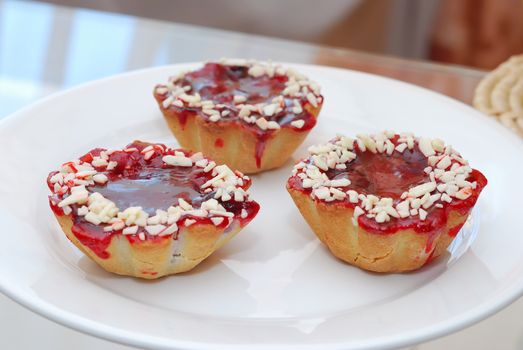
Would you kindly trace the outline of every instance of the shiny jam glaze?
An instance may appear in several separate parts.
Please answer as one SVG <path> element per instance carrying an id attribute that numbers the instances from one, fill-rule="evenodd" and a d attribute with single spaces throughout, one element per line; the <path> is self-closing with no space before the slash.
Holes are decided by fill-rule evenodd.
<path id="1" fill-rule="evenodd" d="M 230 113 L 218 123 L 234 122 L 252 132 L 257 139 L 255 156 L 257 167 L 261 168 L 261 161 L 266 143 L 274 134 L 274 130 L 263 130 L 255 125 L 244 122 L 239 115 L 239 110 L 233 102 L 234 96 L 242 96 L 246 98 L 245 104 L 270 103 L 274 97 L 280 96 L 285 88 L 285 84 L 288 80 L 288 76 L 280 76 L 276 75 L 272 77 L 265 75 L 256 78 L 248 75 L 248 67 L 224 65 L 217 63 L 207 63 L 200 69 L 188 73 L 180 80 L 173 82 L 184 87 L 190 87 L 190 94 L 200 93 L 202 100 L 210 100 L 217 104 L 225 104 Z M 295 120 L 300 119 L 304 121 L 304 125 L 298 131 L 308 131 L 316 125 L 316 116 L 303 107 L 309 103 L 305 97 L 299 98 L 284 98 L 285 108 L 280 112 L 269 117 L 263 116 L 268 121 L 276 121 L 282 127 L 291 128 L 291 123 Z M 209 116 L 201 112 L 201 108 L 169 106 L 166 110 L 162 105 L 162 101 L 166 99 L 166 95 L 155 93 L 155 97 L 164 112 L 168 110 L 175 113 L 168 113 L 178 118 L 183 127 L 186 123 L 188 117 L 196 114 L 208 121 Z M 302 112 L 297 114 L 292 112 L 293 99 L 299 100 L 302 106 Z"/>
<path id="2" fill-rule="evenodd" d="M 381 197 L 389 197 L 395 199 L 400 199 L 401 194 L 409 187 L 423 183 L 429 180 L 428 175 L 423 171 L 428 164 L 425 156 L 416 147 L 411 150 L 406 149 L 403 153 L 395 152 L 390 156 L 384 153 L 375 154 L 371 152 L 357 152 L 357 158 L 351 162 L 346 164 L 347 169 L 343 170 L 331 169 L 325 173 L 330 179 L 347 178 L 351 179 L 351 185 L 346 189 L 353 189 L 359 193 L 368 194 L 372 194 Z"/>
<path id="3" fill-rule="evenodd" d="M 428 175 L 423 171 L 428 165 L 428 161 L 416 145 L 412 150 L 406 150 L 402 153 L 394 151 L 391 156 L 381 153 L 361 152 L 356 144 L 354 151 L 357 155 L 356 159 L 351 162 L 347 162 L 344 170 L 331 169 L 326 172 L 329 179 L 349 178 L 352 184 L 339 189 L 346 191 L 351 189 L 363 194 L 372 194 L 377 196 L 393 198 L 394 203 L 398 203 L 402 193 L 415 186 L 428 181 Z M 476 181 L 477 185 L 470 197 L 464 200 L 455 199 L 450 203 L 444 203 L 442 208 L 431 206 L 427 211 L 427 218 L 421 221 L 418 217 L 394 218 L 387 222 L 379 223 L 375 220 L 362 215 L 358 217 L 358 225 L 369 232 L 380 234 L 392 234 L 400 230 L 413 229 L 419 233 L 438 233 L 446 225 L 450 210 L 456 210 L 463 215 L 469 214 L 482 190 L 487 185 L 487 180 L 483 174 L 474 168 L 467 180 L 471 182 Z M 301 179 L 295 174 L 288 179 L 288 187 L 310 195 L 311 188 L 303 188 Z M 355 208 L 355 205 L 346 198 L 345 200 L 330 202 L 325 205 L 341 205 L 346 207 Z M 450 234 L 457 234 L 462 225 L 451 230 Z M 321 202 L 315 198 L 316 203 Z"/>
<path id="4" fill-rule="evenodd" d="M 254 78 L 248 74 L 248 67 L 240 66 L 230 66 L 217 63 L 206 63 L 203 68 L 187 73 L 182 80 L 177 83 L 183 86 L 191 86 L 191 93 L 198 92 L 203 100 L 211 100 L 216 103 L 233 105 L 233 96 L 238 95 L 243 96 L 247 99 L 244 103 L 248 104 L 269 103 L 275 97 L 281 94 L 285 88 L 285 84 L 288 79 L 286 76 L 278 76 L 270 77 L 266 75 Z"/>
<path id="5" fill-rule="evenodd" d="M 202 202 L 213 197 L 215 192 L 204 193 L 201 186 L 212 177 L 211 172 L 205 173 L 202 168 L 190 167 L 171 167 L 162 162 L 162 156 L 154 156 L 149 160 L 145 160 L 140 151 L 150 144 L 136 141 L 125 147 L 128 149 L 137 148 L 132 152 L 117 151 L 110 155 L 109 160 L 117 162 L 116 168 L 102 172 L 108 177 L 109 181 L 103 185 L 98 184 L 86 187 L 92 192 L 98 192 L 108 199 L 114 202 L 118 208 L 127 208 L 133 206 L 140 206 L 150 215 L 154 215 L 156 209 L 166 209 L 177 202 L 178 198 L 183 198 L 197 209 Z M 72 215 L 73 224 L 72 231 L 76 238 L 84 245 L 88 247 L 98 256 L 105 259 L 109 257 L 107 249 L 114 235 L 122 234 L 122 230 L 106 232 L 101 225 L 95 225 L 85 220 L 83 216 L 77 215 L 78 205 L 72 205 Z M 225 202 L 218 201 L 228 210 L 234 214 L 234 219 L 243 227 L 255 217 L 259 209 L 259 205 L 253 201 L 236 202 L 232 200 Z M 56 194 L 49 196 L 50 206 L 56 215 L 61 216 L 65 214 L 57 205 L 62 198 Z M 181 226 L 186 219 L 194 220 L 198 223 L 212 224 L 211 219 L 186 215 L 178 221 Z M 87 161 L 105 149 L 96 148 L 80 158 Z M 158 241 L 171 238 L 171 236 L 153 236 L 144 232 L 148 241 Z M 136 237 L 129 235 L 123 235 L 132 243 L 140 242 Z M 47 180 L 49 188 L 54 189 L 49 179 L 57 172 L 51 172 Z M 250 181 L 245 181 L 243 188 L 247 189 L 250 185 Z M 242 208 L 248 213 L 245 217 L 241 217 Z M 224 227 L 228 224 L 226 220 L 217 227 Z"/>
<path id="6" fill-rule="evenodd" d="M 154 215 L 157 208 L 167 208 L 177 202 L 178 198 L 182 198 L 198 208 L 201 202 L 212 197 L 208 194 L 204 194 L 200 193 L 199 188 L 207 181 L 209 177 L 201 168 L 185 167 L 163 168 L 149 167 L 141 167 L 136 170 L 123 176 L 120 174 L 111 174 L 109 181 L 106 185 L 96 185 L 91 187 L 92 191 L 101 193 L 106 198 L 114 202 L 118 208 L 125 208 L 137 206 L 141 206 L 149 215 Z"/>

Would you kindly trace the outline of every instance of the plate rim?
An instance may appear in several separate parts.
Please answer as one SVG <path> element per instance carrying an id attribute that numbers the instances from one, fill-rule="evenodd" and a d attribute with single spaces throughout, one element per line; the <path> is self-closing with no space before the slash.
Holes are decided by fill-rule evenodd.
<path id="1" fill-rule="evenodd" d="M 136 334 L 126 330 L 87 319 L 72 312 L 66 311 L 42 299 L 32 296 L 27 292 L 22 290 L 17 286 L 10 286 L 9 282 L 0 274 L 0 292 L 23 307 L 51 321 L 82 333 L 110 341 L 132 346 L 162 349 L 232 349 L 290 349 L 294 344 L 277 343 L 257 344 L 229 344 L 225 343 L 215 344 L 159 337 L 145 334 Z M 397 335 L 374 338 L 372 343 L 360 341 L 360 344 L 352 342 L 302 344 L 299 348 L 310 349 L 356 349 L 388 349 L 416 344 L 450 334 L 470 326 L 500 311 L 518 299 L 523 296 L 523 275 L 519 279 L 514 286 L 493 298 L 478 304 L 469 310 L 451 318 L 417 330 L 404 332 Z M 36 109 L 52 100 L 59 99 L 77 91 L 108 82 L 130 77 L 168 69 L 178 70 L 202 64 L 202 61 L 195 61 L 150 67 L 128 71 L 98 79 L 92 80 L 48 95 L 14 112 L 0 120 L 0 131 L 8 127 L 11 122 L 20 118 L 29 111 Z M 432 95 L 436 98 L 452 104 L 457 108 L 464 108 L 481 118 L 483 122 L 489 123 L 496 128 L 507 137 L 511 138 L 516 142 L 523 141 L 513 133 L 488 116 L 476 110 L 471 106 L 438 92 L 416 85 L 395 79 L 375 74 L 350 69 L 313 64 L 305 64 L 277 61 L 287 66 L 347 72 L 367 78 L 394 84 L 402 85 L 409 89 Z"/>

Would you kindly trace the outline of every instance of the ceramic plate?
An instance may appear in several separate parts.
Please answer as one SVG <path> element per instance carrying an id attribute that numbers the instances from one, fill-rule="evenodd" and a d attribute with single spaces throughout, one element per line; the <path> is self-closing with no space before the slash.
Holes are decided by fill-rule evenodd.
<path id="1" fill-rule="evenodd" d="M 178 65 L 135 72 L 97 81 L 48 98 L 0 122 L 0 158 L 3 170 L 0 174 L 0 289 L 16 301 L 56 322 L 93 335 L 136 346 L 166 349 L 252 349 L 256 348 L 359 349 L 399 347 L 443 335 L 476 322 L 501 309 L 523 293 L 523 235 L 520 228 L 522 187 L 521 182 L 523 143 L 500 125 L 463 104 L 429 91 L 393 80 L 356 72 L 317 66 L 295 66 L 322 85 L 325 102 L 318 124 L 305 142 L 283 168 L 253 177 L 252 197 L 263 206 L 258 217 L 227 245 L 190 272 L 152 282 L 112 275 L 99 268 L 67 241 L 48 207 L 45 179 L 50 170 L 96 146 L 120 147 L 135 139 L 163 142 L 175 145 L 152 96 L 152 87 L 178 71 L 195 65 Z M 311 144 L 328 140 L 338 133 L 351 134 L 385 130 L 412 131 L 420 135 L 442 138 L 454 146 L 491 180 L 475 208 L 473 224 L 463 231 L 448 256 L 414 273 L 382 275 L 365 272 L 335 259 L 317 240 L 293 204 L 284 187 L 293 163 Z"/>

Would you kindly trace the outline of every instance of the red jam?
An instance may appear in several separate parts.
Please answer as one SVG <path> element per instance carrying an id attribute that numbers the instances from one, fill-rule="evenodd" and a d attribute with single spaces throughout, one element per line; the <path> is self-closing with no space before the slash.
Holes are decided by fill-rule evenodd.
<path id="1" fill-rule="evenodd" d="M 403 153 L 393 152 L 391 156 L 379 153 L 363 152 L 356 146 L 354 151 L 358 156 L 351 162 L 346 163 L 346 170 L 330 170 L 326 172 L 329 179 L 348 178 L 352 181 L 350 185 L 340 189 L 346 191 L 351 189 L 363 194 L 373 194 L 380 197 L 391 197 L 396 205 L 401 200 L 399 196 L 410 188 L 430 180 L 424 170 L 428 165 L 428 161 L 416 145 L 412 150 L 406 149 Z M 471 196 L 464 200 L 455 199 L 450 203 L 443 202 L 443 208 L 438 208 L 433 205 L 427 211 L 427 218 L 421 221 L 418 217 L 394 218 L 387 222 L 379 223 L 373 218 L 369 218 L 364 215 L 358 217 L 359 226 L 370 232 L 381 234 L 391 234 L 400 230 L 413 229 L 419 233 L 436 233 L 446 225 L 450 210 L 457 210 L 462 214 L 468 214 L 475 204 L 480 193 L 487 183 L 486 178 L 478 170 L 473 170 L 467 180 L 471 182 L 476 181 L 478 186 L 473 191 Z M 288 187 L 302 191 L 310 195 L 311 189 L 302 188 L 301 179 L 295 175 L 288 179 Z M 328 204 L 346 206 L 354 208 L 356 204 L 350 203 L 348 198 L 343 201 L 335 201 Z"/>
<path id="2" fill-rule="evenodd" d="M 207 63 L 200 69 L 186 74 L 182 80 L 177 83 L 183 86 L 191 86 L 190 94 L 198 92 L 203 100 L 211 100 L 218 104 L 224 104 L 233 105 L 233 99 L 235 95 L 245 96 L 246 100 L 245 104 L 270 103 L 273 98 L 281 94 L 285 88 L 285 84 L 288 79 L 286 76 L 278 76 L 270 77 L 266 75 L 254 78 L 248 74 L 248 67 L 240 66 L 231 66 L 214 63 Z"/>
<path id="3" fill-rule="evenodd" d="M 449 228 L 448 233 L 449 236 L 454 237 L 458 234 L 461 229 L 463 225 L 464 224 L 460 224 Z"/>
<path id="4" fill-rule="evenodd" d="M 126 208 L 133 206 L 139 206 L 150 215 L 154 215 L 157 208 L 165 210 L 172 205 L 176 205 L 179 198 L 183 198 L 196 208 L 200 207 L 201 203 L 213 197 L 214 192 L 205 193 L 200 188 L 205 182 L 212 178 L 211 172 L 206 173 L 199 167 L 171 167 L 162 162 L 162 156 L 166 154 L 173 154 L 168 152 L 162 155 L 157 152 L 151 159 L 145 160 L 140 151 L 150 144 L 136 141 L 126 147 L 138 149 L 132 152 L 118 151 L 110 155 L 109 160 L 117 162 L 117 166 L 112 170 L 103 172 L 110 180 L 104 185 L 96 185 L 87 187 L 93 192 L 98 192 L 108 199 L 114 202 L 119 209 Z M 121 231 L 104 232 L 103 226 L 92 224 L 76 214 L 78 206 L 72 205 L 73 224 L 72 231 L 76 238 L 84 245 L 88 247 L 101 258 L 108 258 L 110 254 L 106 251 L 114 234 L 121 234 Z M 232 200 L 225 202 L 220 202 L 227 211 L 234 213 L 234 218 L 243 226 L 252 220 L 259 210 L 259 205 L 253 201 L 236 202 Z M 55 194 L 49 197 L 52 210 L 58 215 L 64 215 L 63 210 L 56 205 L 63 199 Z M 179 225 L 189 218 L 201 223 L 212 223 L 210 219 L 190 216 L 184 216 L 179 221 Z M 98 155 L 104 149 L 94 149 L 79 159 L 92 160 L 92 156 Z M 171 236 L 153 236 L 144 231 L 148 240 L 164 240 Z M 130 242 L 139 242 L 138 238 L 130 235 L 126 235 Z M 52 172 L 48 178 L 48 187 L 54 189 L 49 179 L 57 172 Z M 241 218 L 242 209 L 247 210 L 246 218 Z M 245 189 L 250 186 L 250 181 L 244 184 Z M 224 220 L 223 227 L 228 223 Z"/>
<path id="5" fill-rule="evenodd" d="M 239 110 L 233 102 L 234 96 L 242 96 L 246 98 L 245 104 L 271 103 L 273 98 L 282 95 L 288 76 L 276 76 L 270 77 L 266 75 L 254 78 L 248 74 L 248 67 L 223 65 L 216 63 L 206 63 L 203 68 L 186 74 L 183 78 L 175 83 L 181 86 L 190 88 L 189 93 L 194 94 L 198 92 L 203 100 L 210 100 L 217 104 L 223 104 L 231 112 L 220 120 L 238 122 L 241 126 L 247 128 L 257 136 L 258 142 L 255 155 L 258 169 L 261 165 L 261 159 L 267 140 L 274 134 L 274 130 L 262 130 L 256 125 L 245 123 L 238 115 Z M 300 101 L 303 111 L 298 114 L 292 113 L 293 98 L 285 98 L 284 102 L 287 107 L 280 112 L 270 117 L 264 116 L 267 121 L 277 121 L 281 127 L 291 127 L 291 122 L 300 119 L 304 121 L 303 127 L 298 131 L 306 131 L 312 129 L 316 123 L 316 116 L 309 112 L 303 107 L 309 103 L 305 97 L 295 98 Z M 180 119 L 182 126 L 186 123 L 187 117 L 192 114 L 196 114 L 208 120 L 208 115 L 201 112 L 199 108 L 184 107 L 180 108 L 172 105 L 167 109 L 172 109 Z M 155 93 L 155 97 L 164 111 L 161 102 L 168 96 Z"/>
<path id="6" fill-rule="evenodd" d="M 412 150 L 406 150 L 402 153 L 394 152 L 390 156 L 383 153 L 361 152 L 357 152 L 357 158 L 351 162 L 346 164 L 347 169 L 341 170 L 328 170 L 327 175 L 330 179 L 345 178 L 349 177 L 351 184 L 347 189 L 351 189 L 363 194 L 372 194 L 381 197 L 389 197 L 398 200 L 406 188 L 420 184 L 429 181 L 429 177 L 423 170 L 428 166 L 426 157 L 416 147 Z"/>
<path id="7" fill-rule="evenodd" d="M 220 138 L 217 138 L 215 141 L 215 147 L 220 148 L 224 147 L 224 140 Z"/>

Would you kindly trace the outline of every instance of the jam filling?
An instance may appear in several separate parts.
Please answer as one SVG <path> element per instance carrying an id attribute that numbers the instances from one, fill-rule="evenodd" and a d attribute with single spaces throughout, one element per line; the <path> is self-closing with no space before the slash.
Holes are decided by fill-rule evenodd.
<path id="1" fill-rule="evenodd" d="M 235 95 L 242 96 L 246 98 L 245 104 L 270 103 L 273 98 L 281 94 L 285 88 L 285 84 L 288 79 L 286 76 L 278 76 L 270 77 L 266 75 L 254 78 L 248 74 L 248 67 L 238 66 L 230 66 L 214 63 L 207 63 L 203 68 L 186 74 L 182 80 L 177 83 L 183 86 L 191 86 L 190 94 L 198 92 L 203 100 L 211 100 L 216 104 L 220 104 L 233 105 L 233 99 Z"/>
<path id="2" fill-rule="evenodd" d="M 126 176 L 114 175 L 109 178 L 109 182 L 104 186 L 97 185 L 92 187 L 92 191 L 101 193 L 104 197 L 114 202 L 118 208 L 125 208 L 139 206 L 151 216 L 155 214 L 156 209 L 165 209 L 173 204 L 178 202 L 178 198 L 182 198 L 197 208 L 204 201 L 211 198 L 212 195 L 200 193 L 199 188 L 206 182 L 208 178 L 201 168 L 184 167 L 164 168 L 154 168 L 146 167 Z"/>
<path id="3" fill-rule="evenodd" d="M 403 153 L 395 152 L 390 156 L 384 153 L 358 152 L 357 158 L 350 162 L 345 164 L 347 168 L 343 170 L 331 169 L 325 173 L 331 179 L 349 178 L 351 182 L 351 186 L 347 187 L 365 195 L 370 194 L 381 197 L 389 197 L 398 200 L 403 192 L 410 187 L 429 181 L 429 177 L 423 170 L 428 166 L 426 158 L 417 147 L 410 150 L 405 150 Z"/>
<path id="4" fill-rule="evenodd" d="M 201 203 L 213 197 L 215 192 L 205 193 L 199 188 L 212 177 L 211 172 L 205 172 L 199 167 L 171 167 L 162 162 L 162 156 L 158 155 L 149 160 L 145 160 L 140 152 L 149 143 L 135 142 L 126 147 L 138 149 L 133 152 L 118 151 L 110 155 L 109 161 L 117 161 L 117 166 L 112 170 L 104 172 L 109 180 L 105 185 L 95 185 L 86 187 L 92 192 L 98 192 L 108 199 L 114 202 L 120 210 L 134 206 L 139 206 L 151 216 L 155 214 L 157 209 L 167 210 L 170 206 L 178 204 L 178 198 L 182 198 L 195 208 L 199 208 Z M 72 205 L 73 226 L 72 231 L 76 238 L 101 258 L 109 258 L 107 249 L 114 234 L 121 234 L 123 230 L 105 232 L 102 225 L 95 225 L 85 220 L 83 216 L 77 215 L 78 205 Z M 252 220 L 259 210 L 259 205 L 253 201 L 237 202 L 233 200 L 223 202 L 219 201 L 228 212 L 232 212 L 242 227 Z M 51 209 L 58 215 L 64 215 L 63 210 L 57 206 L 61 199 L 56 195 L 51 195 L 50 200 Z M 181 225 L 185 219 L 192 219 L 199 223 L 213 224 L 209 218 L 185 215 L 178 221 Z M 144 230 L 147 240 L 153 241 L 167 239 L 171 236 L 156 236 L 150 235 Z M 88 159 L 92 156 L 99 154 L 102 149 L 94 149 L 79 159 Z M 131 235 L 124 235 L 132 243 L 140 241 Z M 52 189 L 50 178 L 57 172 L 52 172 L 48 178 L 48 187 Z M 241 219 L 241 213 L 243 209 L 247 212 L 247 216 Z M 223 227 L 227 226 L 227 219 L 217 227 Z M 250 181 L 243 186 L 247 189 L 250 185 Z"/>
<path id="5" fill-rule="evenodd" d="M 224 104 L 230 113 L 226 116 L 222 116 L 222 120 L 238 122 L 243 127 L 247 128 L 257 136 L 257 143 L 255 156 L 257 167 L 261 167 L 261 160 L 266 143 L 273 134 L 274 130 L 263 130 L 255 125 L 245 123 L 239 116 L 239 110 L 234 103 L 234 96 L 243 96 L 247 100 L 241 104 L 271 103 L 272 99 L 281 95 L 288 80 L 288 76 L 276 76 L 270 77 L 266 75 L 254 78 L 248 74 L 248 67 L 240 66 L 231 66 L 214 63 L 206 63 L 203 68 L 186 74 L 177 84 L 184 87 L 190 87 L 189 93 L 194 94 L 198 92 L 203 100 L 210 100 L 217 104 Z M 293 98 L 284 98 L 285 108 L 280 112 L 269 117 L 263 116 L 268 121 L 277 121 L 281 127 L 291 127 L 291 122 L 299 119 L 303 120 L 304 124 L 300 131 L 311 130 L 317 122 L 315 116 L 303 107 L 307 102 L 305 97 L 297 98 L 302 105 L 302 112 L 298 114 L 292 113 Z M 197 112 L 201 117 L 208 119 L 208 115 L 199 112 L 197 108 L 186 107 L 182 108 L 171 106 L 176 112 L 183 127 L 189 116 Z M 160 103 L 166 96 L 155 95 Z"/>
<path id="6" fill-rule="evenodd" d="M 361 152 L 356 145 L 354 152 L 358 155 L 353 161 L 345 163 L 346 170 L 330 169 L 325 172 L 330 180 L 347 178 L 351 181 L 350 185 L 339 189 L 344 191 L 351 190 L 367 195 L 371 194 L 381 197 L 391 197 L 395 205 L 401 201 L 401 194 L 418 185 L 429 181 L 429 176 L 423 171 L 428 165 L 428 161 L 416 145 L 412 150 L 406 149 L 403 153 L 393 152 L 390 156 L 383 153 Z M 369 218 L 365 215 L 358 216 L 358 225 L 369 232 L 380 234 L 391 234 L 400 230 L 413 229 L 419 233 L 437 233 L 446 225 L 449 212 L 456 209 L 463 215 L 467 215 L 475 204 L 480 193 L 487 183 L 486 178 L 478 170 L 473 170 L 467 180 L 471 182 L 476 181 L 478 186 L 473 191 L 471 196 L 464 200 L 455 199 L 450 203 L 444 202 L 442 209 L 433 205 L 427 209 L 427 216 L 425 220 L 421 220 L 417 217 L 411 216 L 404 218 L 392 218 L 388 222 L 379 223 L 373 218 Z M 290 178 L 288 182 L 289 187 L 310 194 L 312 189 L 303 188 L 300 178 L 296 175 Z M 344 201 L 329 202 L 329 205 L 341 205 L 354 208 L 356 204 L 351 203 L 347 197 Z M 462 225 L 458 229 L 451 230 L 450 234 L 457 234 Z"/>

